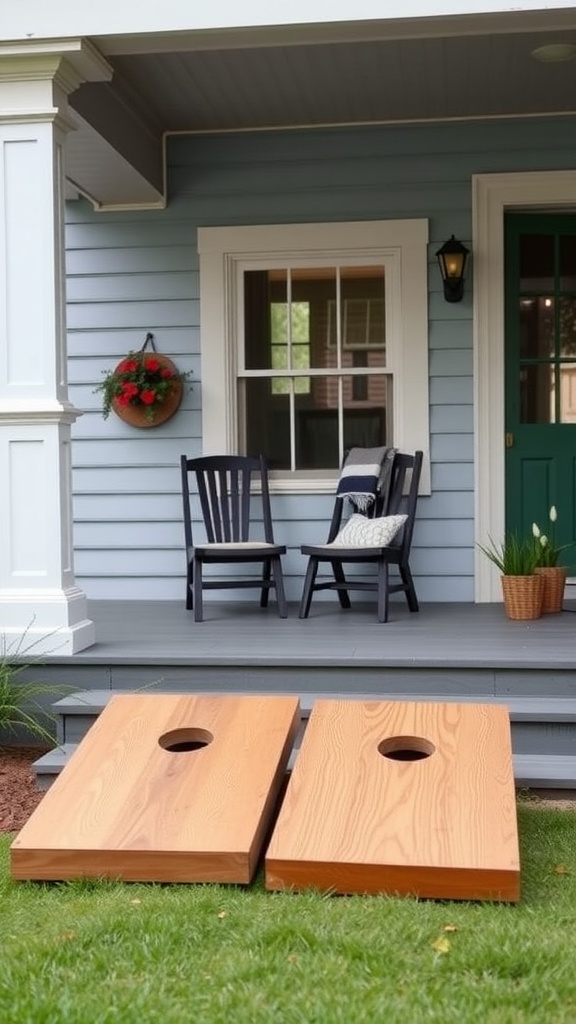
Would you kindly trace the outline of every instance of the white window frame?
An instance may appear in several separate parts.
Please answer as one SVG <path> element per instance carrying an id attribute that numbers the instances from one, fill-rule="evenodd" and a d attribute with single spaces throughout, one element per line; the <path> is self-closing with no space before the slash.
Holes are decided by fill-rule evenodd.
<path id="1" fill-rule="evenodd" d="M 386 264 L 386 370 L 393 378 L 393 434 L 395 447 L 405 451 L 423 450 L 426 455 L 420 491 L 430 493 L 429 451 L 428 298 L 427 273 L 428 221 L 424 219 L 404 220 L 199 228 L 198 237 L 200 264 L 200 323 L 202 374 L 202 414 L 203 448 L 205 453 L 236 453 L 239 446 L 237 376 L 243 327 L 241 312 L 243 305 L 242 273 L 250 265 L 263 268 L 309 264 L 318 266 L 363 261 L 371 265 L 378 261 Z M 332 491 L 336 474 L 310 474 L 304 479 L 287 471 L 273 476 L 272 489 L 294 493 Z"/>

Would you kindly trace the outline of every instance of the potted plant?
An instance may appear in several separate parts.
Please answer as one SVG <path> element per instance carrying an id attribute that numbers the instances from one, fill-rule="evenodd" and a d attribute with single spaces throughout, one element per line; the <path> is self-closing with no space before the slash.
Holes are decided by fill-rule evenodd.
<path id="1" fill-rule="evenodd" d="M 103 394 L 103 415 L 106 419 L 112 410 L 122 419 L 134 426 L 142 428 L 156 426 L 166 421 L 176 412 L 181 402 L 184 384 L 191 374 L 179 372 L 171 359 L 156 352 L 152 334 L 148 333 L 140 351 L 131 351 L 113 370 L 106 373 L 104 379 L 94 390 Z M 149 344 L 153 351 L 145 352 Z"/>
<path id="2" fill-rule="evenodd" d="M 498 547 L 490 538 L 490 546 L 486 547 L 479 545 L 480 549 L 500 571 L 505 610 L 508 618 L 518 620 L 535 619 L 540 617 L 544 584 L 542 576 L 535 573 L 538 555 L 533 538 L 522 538 L 513 533 L 505 535 L 503 543 Z"/>
<path id="3" fill-rule="evenodd" d="M 567 572 L 566 567 L 558 564 L 561 552 L 572 545 L 568 544 L 557 546 L 555 533 L 557 518 L 557 510 L 553 504 L 549 510 L 550 527 L 547 535 L 542 532 L 536 523 L 531 524 L 537 556 L 535 572 L 543 577 L 544 583 L 542 609 L 542 613 L 557 613 L 562 611 Z"/>

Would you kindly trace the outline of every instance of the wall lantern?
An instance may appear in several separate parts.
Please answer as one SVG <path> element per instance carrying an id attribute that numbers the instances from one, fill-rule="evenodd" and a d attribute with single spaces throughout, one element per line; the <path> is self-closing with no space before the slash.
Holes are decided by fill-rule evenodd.
<path id="1" fill-rule="evenodd" d="M 444 297 L 447 302 L 458 302 L 463 299 L 464 291 L 464 279 L 467 260 L 470 250 L 452 235 L 450 239 L 436 253 L 443 281 Z"/>

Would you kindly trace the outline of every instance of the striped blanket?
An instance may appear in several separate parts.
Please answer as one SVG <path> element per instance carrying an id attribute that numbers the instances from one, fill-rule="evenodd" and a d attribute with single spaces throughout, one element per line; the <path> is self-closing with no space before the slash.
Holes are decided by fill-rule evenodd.
<path id="1" fill-rule="evenodd" d="M 386 491 L 390 479 L 393 460 L 397 449 L 386 447 L 376 447 L 374 448 L 352 448 L 348 454 L 344 463 L 337 488 L 337 496 L 346 496 L 357 509 L 363 512 L 367 511 L 374 502 L 380 489 Z"/>

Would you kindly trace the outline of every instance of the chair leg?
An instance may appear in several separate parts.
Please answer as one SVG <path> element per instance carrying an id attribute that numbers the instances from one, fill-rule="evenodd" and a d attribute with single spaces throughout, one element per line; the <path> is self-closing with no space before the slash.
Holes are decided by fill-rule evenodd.
<path id="1" fill-rule="evenodd" d="M 263 562 L 262 577 L 263 584 L 268 584 L 262 587 L 260 599 L 260 607 L 264 608 L 268 606 L 271 572 L 271 559 L 267 559 Z"/>
<path id="2" fill-rule="evenodd" d="M 302 595 L 299 611 L 299 618 L 308 618 L 312 598 L 313 588 L 318 569 L 318 559 L 312 556 L 309 559 Z"/>
<path id="3" fill-rule="evenodd" d="M 280 556 L 271 559 L 272 567 L 272 572 L 275 584 L 278 612 L 280 618 L 287 618 L 287 606 L 285 594 L 282 568 Z"/>
<path id="4" fill-rule="evenodd" d="M 378 601 L 377 614 L 378 622 L 385 624 L 388 620 L 388 578 L 389 574 L 387 561 L 383 559 L 378 562 L 377 577 L 377 585 Z"/>
<path id="5" fill-rule="evenodd" d="M 193 607 L 193 595 L 192 591 L 193 585 L 193 573 L 192 564 L 189 564 L 187 569 L 186 586 L 186 609 L 190 611 Z"/>
<path id="6" fill-rule="evenodd" d="M 202 563 L 195 559 L 194 566 L 194 583 L 193 587 L 194 593 L 194 618 L 195 622 L 201 622 L 203 619 L 203 606 L 202 583 Z"/>
<path id="7" fill-rule="evenodd" d="M 419 612 L 419 604 L 415 589 L 415 588 L 411 571 L 408 565 L 399 565 L 399 571 L 405 588 L 405 592 L 408 605 L 410 612 Z"/>
<path id="8" fill-rule="evenodd" d="M 336 582 L 340 584 L 346 582 L 344 571 L 341 562 L 332 562 L 331 565 Z M 348 591 L 344 589 L 338 589 L 337 592 L 340 604 L 343 609 L 347 609 L 351 608 L 351 604 Z"/>

